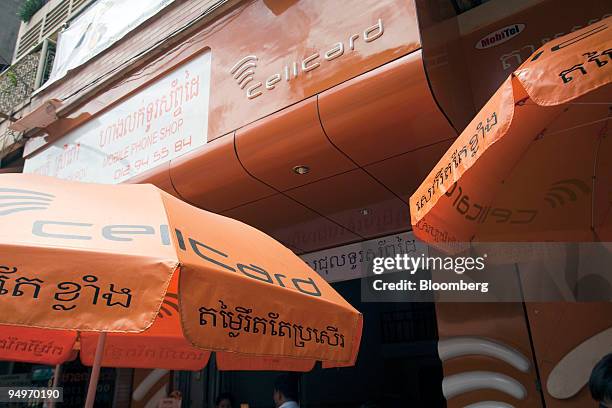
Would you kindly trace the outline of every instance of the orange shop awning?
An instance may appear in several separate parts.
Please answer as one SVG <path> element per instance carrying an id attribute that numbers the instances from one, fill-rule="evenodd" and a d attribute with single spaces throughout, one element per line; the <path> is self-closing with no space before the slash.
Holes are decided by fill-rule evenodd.
<path id="1" fill-rule="evenodd" d="M 416 237 L 433 244 L 478 241 L 612 241 L 612 136 L 610 132 L 612 111 L 612 17 L 554 40 L 540 48 L 506 80 L 444 155 L 410 199 L 411 221 Z"/>

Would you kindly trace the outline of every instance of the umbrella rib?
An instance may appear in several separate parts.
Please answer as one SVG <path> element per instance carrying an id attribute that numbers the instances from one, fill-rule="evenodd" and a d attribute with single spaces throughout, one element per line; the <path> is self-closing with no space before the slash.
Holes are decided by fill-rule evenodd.
<path id="1" fill-rule="evenodd" d="M 610 119 L 609 115 L 608 117 L 596 120 L 590 122 L 582 123 L 582 124 L 567 128 L 555 131 L 556 132 L 547 133 L 546 136 L 550 136 L 559 134 L 565 132 L 570 131 L 595 124 L 602 122 L 606 122 Z"/>

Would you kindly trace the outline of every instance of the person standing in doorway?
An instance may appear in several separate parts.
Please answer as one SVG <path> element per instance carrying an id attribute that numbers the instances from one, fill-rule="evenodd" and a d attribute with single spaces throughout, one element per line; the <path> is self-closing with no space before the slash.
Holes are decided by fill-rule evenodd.
<path id="1" fill-rule="evenodd" d="M 284 374 L 278 377 L 275 382 L 274 385 L 273 397 L 276 408 L 299 408 L 299 403 L 298 378 L 296 375 Z"/>
<path id="2" fill-rule="evenodd" d="M 227 392 L 223 392 L 225 393 L 220 393 L 215 402 L 215 408 L 235 408 L 234 400 L 233 395 Z"/>

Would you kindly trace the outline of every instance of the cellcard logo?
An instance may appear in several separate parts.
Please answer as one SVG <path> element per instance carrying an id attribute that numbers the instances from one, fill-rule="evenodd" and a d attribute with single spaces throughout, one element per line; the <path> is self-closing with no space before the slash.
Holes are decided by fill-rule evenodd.
<path id="1" fill-rule="evenodd" d="M 175 314 L 179 314 L 178 295 L 175 293 L 167 292 L 162 304 L 158 313 L 159 318 L 169 317 Z"/>
<path id="2" fill-rule="evenodd" d="M 254 55 L 250 55 L 243 58 L 239 61 L 231 68 L 230 73 L 236 81 L 240 88 L 240 89 L 244 89 L 247 84 L 253 81 L 255 72 L 254 70 L 257 66 L 258 58 Z"/>
<path id="3" fill-rule="evenodd" d="M 244 261 L 240 262 L 234 260 L 232 256 L 221 249 L 186 235 L 182 230 L 175 228 L 172 232 L 167 224 L 157 226 L 129 224 L 113 225 L 97 225 L 87 222 L 81 222 L 50 220 L 34 220 L 32 227 L 32 235 L 52 241 L 88 241 L 98 239 L 128 244 L 144 236 L 151 236 L 158 240 L 160 245 L 168 246 L 172 244 L 173 234 L 180 251 L 193 253 L 203 260 L 227 271 L 241 274 L 249 278 L 273 285 L 296 290 L 304 294 L 317 297 L 322 296 L 322 292 L 312 278 L 303 279 L 297 278 L 291 278 L 281 273 L 274 273 L 265 269 L 261 266 Z M 174 307 L 171 300 L 165 304 L 173 309 Z"/>
<path id="4" fill-rule="evenodd" d="M 55 197 L 54 195 L 36 191 L 13 188 L 0 188 L 0 216 L 6 216 L 15 213 L 27 211 L 44 210 L 48 208 Z"/>
<path id="5" fill-rule="evenodd" d="M 513 25 L 507 26 L 499 29 L 485 36 L 476 43 L 475 46 L 476 49 L 485 49 L 489 48 L 494 47 L 510 40 L 518 35 L 524 30 L 525 26 L 524 24 L 515 24 Z"/>
<path id="6" fill-rule="evenodd" d="M 320 67 L 333 61 L 342 61 L 341 57 L 346 54 L 359 51 L 360 48 L 380 38 L 384 33 L 383 19 L 378 19 L 377 23 L 358 33 L 353 33 L 344 40 L 337 40 L 329 47 L 318 50 L 309 55 L 297 57 L 291 56 L 285 59 L 286 63 L 278 69 L 264 81 L 255 81 L 255 70 L 259 58 L 255 55 L 249 55 L 242 58 L 232 66 L 229 72 L 240 88 L 245 90 L 245 94 L 248 99 L 254 99 L 282 85 L 283 80 L 289 82 L 298 78 L 309 72 L 314 71 Z"/>
<path id="7" fill-rule="evenodd" d="M 579 198 L 587 197 L 591 190 L 587 184 L 583 181 L 578 179 L 563 179 L 565 180 L 560 180 L 552 184 L 546 193 L 544 200 L 549 204 L 551 208 L 563 207 L 569 201 L 575 201 Z"/>

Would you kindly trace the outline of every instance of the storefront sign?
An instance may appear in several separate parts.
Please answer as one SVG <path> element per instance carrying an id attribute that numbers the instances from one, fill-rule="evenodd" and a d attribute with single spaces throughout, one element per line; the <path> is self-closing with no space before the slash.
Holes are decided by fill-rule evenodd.
<path id="1" fill-rule="evenodd" d="M 277 86 L 281 86 L 283 81 L 288 82 L 306 73 L 314 70 L 320 67 L 322 63 L 326 63 L 332 61 L 346 53 L 351 53 L 356 51 L 357 43 L 370 43 L 381 37 L 384 33 L 383 20 L 379 18 L 377 23 L 365 29 L 359 33 L 355 33 L 349 36 L 346 41 L 336 41 L 333 46 L 325 50 L 322 49 L 302 58 L 294 58 L 293 62 L 287 63 L 264 81 L 258 81 L 249 86 L 246 86 L 255 79 L 255 69 L 259 60 L 256 55 L 248 55 L 239 60 L 229 71 L 241 89 L 245 89 L 245 94 L 248 99 L 253 99 L 263 94 L 264 92 L 273 90 Z"/>
<path id="2" fill-rule="evenodd" d="M 484 49 L 496 46 L 508 41 L 514 37 L 520 34 L 525 28 L 525 24 L 514 24 L 509 26 L 504 27 L 486 35 L 475 44 L 475 48 L 480 49 Z"/>
<path id="3" fill-rule="evenodd" d="M 51 75 L 45 86 L 65 76 L 69 70 L 76 68 L 109 47 L 172 2 L 174 0 L 149 0 L 144 2 L 116 0 L 99 0 L 93 4 L 71 23 L 68 28 L 60 33 L 58 44 Z"/>
<path id="4" fill-rule="evenodd" d="M 412 231 L 383 237 L 306 254 L 301 257 L 307 264 L 329 282 L 337 282 L 371 276 L 372 260 L 377 257 L 392 257 L 405 254 L 417 256 L 427 255 L 427 246 L 421 242 L 416 241 Z"/>
<path id="5" fill-rule="evenodd" d="M 78 128 L 49 146 L 46 150 L 26 160 L 24 172 L 51 176 L 64 179 L 111 184 L 122 182 L 203 145 L 207 142 L 208 115 L 210 81 L 210 52 L 206 52 L 162 78 Z"/>

